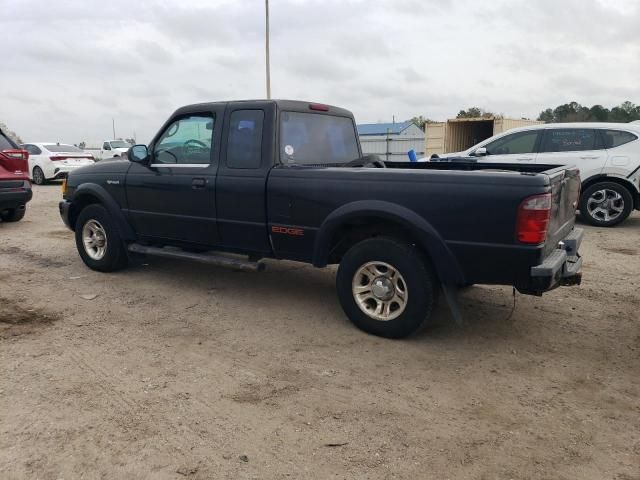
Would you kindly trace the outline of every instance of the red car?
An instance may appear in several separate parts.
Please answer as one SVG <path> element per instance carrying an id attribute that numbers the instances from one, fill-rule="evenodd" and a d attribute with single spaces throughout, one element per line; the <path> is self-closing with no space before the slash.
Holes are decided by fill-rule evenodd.
<path id="1" fill-rule="evenodd" d="M 32 199 L 32 189 L 29 179 L 28 156 L 28 152 L 19 148 L 15 143 L 0 130 L 0 219 L 5 222 L 15 222 L 21 220 L 24 216 L 26 209 L 26 204 Z"/>

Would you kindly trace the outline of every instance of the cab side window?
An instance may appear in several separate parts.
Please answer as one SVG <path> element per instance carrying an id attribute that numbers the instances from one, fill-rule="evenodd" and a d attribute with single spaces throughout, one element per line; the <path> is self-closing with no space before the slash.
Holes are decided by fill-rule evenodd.
<path id="1" fill-rule="evenodd" d="M 227 167 L 237 169 L 256 169 L 261 167 L 262 136 L 264 113 L 262 110 L 238 110 L 231 113 L 230 118 L 230 125 L 227 150 Z"/>
<path id="2" fill-rule="evenodd" d="M 534 153 L 540 131 L 526 131 L 512 134 L 498 139 L 490 143 L 485 146 L 488 155 L 528 154 L 529 153 Z"/>
<path id="3" fill-rule="evenodd" d="M 584 151 L 597 149 L 599 146 L 596 140 L 596 134 L 595 130 L 587 129 L 576 129 L 547 129 L 545 135 L 541 152 L 546 153 Z"/>
<path id="4" fill-rule="evenodd" d="M 629 143 L 638 139 L 638 137 L 630 132 L 614 130 L 602 130 L 601 133 L 603 140 L 604 148 L 609 149 L 615 148 Z"/>
<path id="5" fill-rule="evenodd" d="M 103 150 L 111 150 L 111 148 L 108 142 L 104 142 L 103 145 Z"/>
<path id="6" fill-rule="evenodd" d="M 153 164 L 203 165 L 211 164 L 211 157 L 213 138 L 214 117 L 210 114 L 192 114 L 177 119 L 168 126 L 154 146 L 153 153 Z"/>

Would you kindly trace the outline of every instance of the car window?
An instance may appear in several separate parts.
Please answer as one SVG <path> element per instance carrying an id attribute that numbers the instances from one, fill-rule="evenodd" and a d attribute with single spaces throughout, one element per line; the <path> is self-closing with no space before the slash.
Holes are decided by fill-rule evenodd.
<path id="1" fill-rule="evenodd" d="M 73 145 L 65 144 L 45 144 L 43 145 L 48 151 L 57 153 L 62 152 L 66 153 L 73 152 L 82 152 L 82 150 L 77 147 Z"/>
<path id="2" fill-rule="evenodd" d="M 0 133 L 0 151 L 2 150 L 6 150 L 17 149 L 16 145 L 14 145 L 12 141 L 1 132 Z"/>
<path id="3" fill-rule="evenodd" d="M 525 132 L 520 132 L 507 135 L 485 145 L 488 155 L 500 155 L 533 153 L 540 131 L 527 131 Z"/>
<path id="4" fill-rule="evenodd" d="M 177 119 L 168 126 L 154 147 L 153 154 L 153 163 L 160 164 L 209 164 L 211 160 L 214 118 L 209 114 L 194 114 Z"/>
<path id="5" fill-rule="evenodd" d="M 103 143 L 103 150 L 110 150 L 111 148 L 108 142 L 104 142 L 106 143 Z"/>
<path id="6" fill-rule="evenodd" d="M 354 124 L 351 118 L 309 113 L 289 112 L 282 112 L 281 117 L 280 150 L 280 157 L 283 164 L 320 164 L 345 163 L 357 159 L 359 155 Z"/>
<path id="7" fill-rule="evenodd" d="M 29 155 L 40 155 L 42 152 L 40 148 L 35 145 L 28 144 L 23 147 L 31 154 Z"/>
<path id="8" fill-rule="evenodd" d="M 623 145 L 629 143 L 638 139 L 638 137 L 630 132 L 614 130 L 602 130 L 601 132 L 604 144 L 604 148 L 609 149 L 615 148 Z"/>
<path id="9" fill-rule="evenodd" d="M 245 169 L 255 169 L 260 167 L 261 161 L 262 135 L 264 116 L 263 110 L 238 110 L 233 112 L 230 117 L 230 126 L 227 150 L 227 165 L 230 168 Z"/>
<path id="10" fill-rule="evenodd" d="M 570 128 L 566 129 L 547 129 L 545 135 L 541 151 L 545 153 L 567 152 L 593 150 L 597 148 L 595 130 L 589 129 Z"/>
<path id="11" fill-rule="evenodd" d="M 110 142 L 111 147 L 114 148 L 126 148 L 128 149 L 131 145 L 128 143 L 124 141 L 120 140 L 116 141 L 114 141 Z"/>

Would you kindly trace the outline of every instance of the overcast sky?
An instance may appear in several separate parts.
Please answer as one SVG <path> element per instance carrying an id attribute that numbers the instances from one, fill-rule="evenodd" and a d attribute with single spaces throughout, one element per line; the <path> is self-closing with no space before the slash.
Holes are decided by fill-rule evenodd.
<path id="1" fill-rule="evenodd" d="M 312 0 L 271 0 L 272 97 L 310 100 L 338 105 L 353 110 L 359 123 L 408 119 L 416 114 L 437 120 L 452 117 L 462 108 L 477 106 L 513 117 L 536 117 L 541 109 L 574 100 L 589 105 L 596 103 L 612 106 L 627 99 L 640 104 L 640 0 Z M 165 0 L 161 1 L 79 0 L 0 0 L 0 24 L 3 68 L 0 77 L 0 118 L 27 141 L 98 142 L 111 137 L 111 118 L 115 117 L 117 137 L 129 137 L 136 131 L 138 142 L 147 142 L 175 108 L 188 103 L 232 99 L 265 98 L 264 0 Z"/>

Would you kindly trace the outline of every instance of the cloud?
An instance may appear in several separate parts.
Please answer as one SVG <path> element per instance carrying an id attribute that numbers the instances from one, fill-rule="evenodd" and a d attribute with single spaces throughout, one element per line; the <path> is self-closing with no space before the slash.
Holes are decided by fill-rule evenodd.
<path id="1" fill-rule="evenodd" d="M 273 97 L 298 98 L 336 104 L 353 110 L 360 122 L 409 118 L 417 114 L 438 120 L 454 116 L 460 109 L 475 105 L 516 117 L 537 115 L 542 109 L 572 100 L 612 105 L 628 99 L 640 104 L 640 43 L 636 29 L 640 22 L 640 4 L 635 0 L 489 0 L 280 0 L 271 2 L 271 52 Z M 171 112 L 184 103 L 265 96 L 264 0 L 158 0 L 135 3 L 123 0 L 59 0 L 53 9 L 46 0 L 2 0 L 3 64 L 12 66 L 0 89 L 0 118 L 27 140 L 99 141 L 111 135 L 111 118 L 115 118 L 118 132 L 129 136 L 134 130 L 141 140 L 149 140 Z"/>

